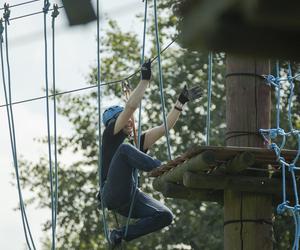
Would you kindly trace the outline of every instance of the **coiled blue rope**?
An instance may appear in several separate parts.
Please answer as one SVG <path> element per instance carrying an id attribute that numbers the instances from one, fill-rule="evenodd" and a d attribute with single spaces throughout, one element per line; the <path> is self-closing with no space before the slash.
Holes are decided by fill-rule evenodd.
<path id="1" fill-rule="evenodd" d="M 275 87 L 276 95 L 276 128 L 266 129 L 260 129 L 260 132 L 264 138 L 269 144 L 269 148 L 273 150 L 281 167 L 282 171 L 282 203 L 278 205 L 277 210 L 278 214 L 283 214 L 284 212 L 288 212 L 292 214 L 294 220 L 295 226 L 295 236 L 293 246 L 293 250 L 299 250 L 300 228 L 300 209 L 298 192 L 297 187 L 297 181 L 295 171 L 300 169 L 296 164 L 299 158 L 300 154 L 300 131 L 293 128 L 292 121 L 292 101 L 294 93 L 294 82 L 295 76 L 292 76 L 292 71 L 290 63 L 288 63 L 287 78 L 280 78 L 280 68 L 279 63 L 277 60 L 276 65 L 277 76 L 275 77 L 271 75 L 267 76 L 266 77 L 269 85 Z M 280 128 L 280 111 L 282 83 L 287 81 L 289 83 L 289 87 L 290 91 L 288 101 L 288 123 L 289 131 L 287 132 L 282 128 Z M 284 147 L 286 143 L 286 136 L 295 136 L 298 142 L 298 151 L 296 157 L 289 164 L 281 155 L 281 151 Z M 293 187 L 294 197 L 295 201 L 292 207 L 287 199 L 286 190 L 286 172 L 287 168 L 290 173 L 291 178 Z M 276 139 L 279 135 L 282 139 L 280 145 L 278 145 L 275 143 L 271 143 L 271 139 Z"/>

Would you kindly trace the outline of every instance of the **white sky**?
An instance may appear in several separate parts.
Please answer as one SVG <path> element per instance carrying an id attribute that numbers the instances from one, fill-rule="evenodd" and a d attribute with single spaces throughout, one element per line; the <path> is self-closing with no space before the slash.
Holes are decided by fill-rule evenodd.
<path id="1" fill-rule="evenodd" d="M 12 21 L 8 29 L 10 61 L 12 88 L 12 101 L 17 101 L 43 95 L 44 79 L 44 51 L 43 28 L 43 14 Z M 68 90 L 86 86 L 86 77 L 89 73 L 90 67 L 96 65 L 96 22 L 83 26 L 69 28 L 67 24 L 63 8 L 56 22 L 56 85 L 59 90 Z M 16 182 L 10 175 L 14 171 L 7 122 L 6 109 L 0 107 L 0 192 L 1 196 L 0 217 L 0 248 L 7 250 L 21 250 L 26 248 L 20 212 L 12 210 L 18 205 L 18 196 L 16 187 L 11 186 L 11 182 Z M 47 147 L 32 140 L 47 135 L 45 101 L 36 101 L 14 106 L 14 113 L 18 155 L 23 155 L 25 159 L 36 160 L 42 153 L 47 152 Z M 143 11 L 143 5 L 142 0 L 123 0 L 121 5 L 119 1 L 101 0 L 101 10 L 118 21 L 124 30 L 135 30 L 142 33 L 142 23 L 133 23 L 135 14 Z M 27 214 L 37 249 L 40 249 L 39 239 L 42 235 L 41 226 L 46 219 L 51 219 L 51 211 L 42 211 L 30 206 L 27 210 Z M 11 18 L 42 10 L 43 0 L 35 3 L 17 7 L 11 9 Z M 70 133 L 67 123 L 60 117 L 58 123 L 58 132 L 65 135 Z M 3 83 L 1 77 L 0 86 L 0 104 L 4 103 Z M 10 5 L 18 4 L 27 0 L 7 0 Z M 49 58 L 51 58 L 51 37 L 49 32 L 48 39 Z M 49 85 L 52 85 L 50 68 L 49 75 Z M 49 13 L 49 20 L 48 27 L 50 32 L 51 17 Z M 3 5 L 5 1 L 0 1 L 0 9 Z M 24 193 L 24 199 L 28 194 Z M 50 0 L 51 5 L 55 2 Z M 59 6 L 62 4 L 57 2 Z"/>

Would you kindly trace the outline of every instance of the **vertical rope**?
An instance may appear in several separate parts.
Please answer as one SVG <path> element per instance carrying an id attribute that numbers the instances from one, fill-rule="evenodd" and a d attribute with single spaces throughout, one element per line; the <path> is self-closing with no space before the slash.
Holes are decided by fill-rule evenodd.
<path id="1" fill-rule="evenodd" d="M 53 172 L 51 150 L 51 143 L 50 122 L 50 117 L 49 98 L 49 94 L 48 73 L 48 59 L 47 38 L 47 15 L 49 10 L 50 4 L 48 0 L 44 0 L 44 5 L 43 9 L 44 15 L 44 38 L 45 60 L 45 82 L 46 100 L 46 104 L 47 124 L 47 128 L 48 148 L 49 170 L 50 187 L 51 201 L 51 220 L 52 238 L 52 242 L 51 249 L 54 250 L 55 248 L 55 209 L 54 202 L 53 181 Z"/>
<path id="2" fill-rule="evenodd" d="M 275 83 L 277 85 L 276 90 L 276 97 L 278 101 L 277 100 L 276 110 L 276 121 L 277 129 L 281 128 L 280 127 L 280 95 L 281 85 L 280 81 L 276 80 Z M 279 79 L 280 77 L 280 67 L 278 59 L 276 62 L 276 72 L 277 78 L 275 79 Z"/>
<path id="3" fill-rule="evenodd" d="M 209 146 L 210 144 L 210 128 L 211 112 L 211 95 L 212 75 L 212 62 L 213 58 L 212 52 L 209 52 L 208 57 L 208 89 L 207 87 L 208 94 L 207 109 L 206 126 L 206 146 Z"/>
<path id="4" fill-rule="evenodd" d="M 148 0 L 145 0 L 144 18 L 143 33 L 143 38 L 141 60 L 141 66 L 144 62 L 145 48 L 145 44 L 147 23 L 147 4 Z M 141 118 L 142 104 L 142 100 L 139 107 L 138 125 L 138 149 L 140 149 L 141 145 Z"/>
<path id="5" fill-rule="evenodd" d="M 17 185 L 21 214 L 24 233 L 27 245 L 29 249 L 35 249 L 35 245 L 33 239 L 28 221 L 23 200 L 20 182 L 19 179 L 19 169 L 17 155 L 17 147 L 15 133 L 14 119 L 12 107 L 11 86 L 11 78 L 8 48 L 8 35 L 7 30 L 9 22 L 10 12 L 8 3 L 4 5 L 5 11 L 3 16 L 4 16 L 5 21 L 5 30 L 1 19 L 0 21 L 1 25 L 0 26 L 1 36 L 0 40 L 1 48 L 1 59 L 2 75 L 5 98 L 7 110 L 8 123 L 10 136 L 11 146 L 16 177 L 17 181 Z M 7 96 L 6 82 L 5 78 L 4 65 L 3 48 L 2 44 L 3 42 L 3 38 L 2 34 L 4 30 L 5 32 L 6 57 L 7 71 L 8 85 L 9 93 Z M 29 243 L 28 233 L 30 238 L 30 242 Z"/>
<path id="6" fill-rule="evenodd" d="M 126 222 L 124 237 L 126 237 L 128 232 L 129 222 L 130 224 L 130 219 L 132 214 L 133 206 L 138 186 L 138 171 L 135 167 L 134 172 L 134 174 L 133 178 L 135 182 L 133 193 L 132 195 L 130 207 Z M 145 45 L 147 22 L 147 0 L 145 0 L 144 18 L 143 35 L 143 41 L 141 59 L 141 66 L 144 62 L 145 46 Z M 138 140 L 137 147 L 140 151 L 141 147 L 141 114 L 142 106 L 142 102 L 141 100 L 139 107 L 138 129 Z"/>
<path id="7" fill-rule="evenodd" d="M 55 20 L 58 15 L 59 15 L 58 7 L 57 3 L 53 5 L 53 10 L 51 15 L 52 17 L 52 63 L 53 69 L 52 67 L 53 85 L 53 89 L 54 97 L 53 101 L 54 119 L 53 124 L 54 122 L 54 168 L 55 186 L 55 190 L 54 192 L 55 196 L 54 201 L 55 199 L 54 208 L 54 236 L 56 233 L 57 218 L 58 204 L 58 171 L 57 150 L 57 120 L 56 115 L 57 111 L 56 104 L 56 77 L 55 70 L 56 72 L 55 61 Z"/>
<path id="8" fill-rule="evenodd" d="M 162 109 L 164 125 L 165 130 L 165 134 L 167 142 L 168 155 L 168 159 L 170 160 L 172 159 L 171 154 L 170 142 L 169 138 L 169 134 L 166 117 L 165 106 L 164 93 L 163 84 L 163 80 L 161 63 L 161 59 L 160 54 L 161 54 L 160 49 L 159 35 L 158 24 L 157 9 L 157 5 L 156 0 L 154 0 L 154 10 L 155 28 L 156 44 L 157 52 L 158 64 L 159 76 L 160 96 Z"/>
<path id="9" fill-rule="evenodd" d="M 101 134 L 102 136 L 101 125 L 101 87 L 100 82 L 101 84 L 101 68 L 100 61 L 101 63 L 100 52 L 100 7 L 99 0 L 97 0 L 97 7 L 96 5 L 97 11 L 97 99 L 98 119 L 98 123 L 97 121 L 98 129 L 98 181 L 100 189 L 100 195 L 102 198 L 102 187 L 101 178 L 102 150 L 102 139 Z M 103 227 L 106 240 L 109 242 L 108 235 L 108 227 L 106 217 L 106 213 L 103 201 L 101 201 L 102 219 L 103 223 Z"/>

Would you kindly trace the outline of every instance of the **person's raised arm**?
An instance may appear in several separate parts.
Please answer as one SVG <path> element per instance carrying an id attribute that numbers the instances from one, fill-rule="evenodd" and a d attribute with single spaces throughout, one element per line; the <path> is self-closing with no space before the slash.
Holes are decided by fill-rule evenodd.
<path id="1" fill-rule="evenodd" d="M 128 121 L 132 116 L 134 112 L 137 108 L 138 107 L 141 100 L 142 100 L 143 96 L 151 78 L 151 62 L 150 60 L 148 61 L 142 65 L 141 72 L 141 80 L 137 86 L 133 91 L 130 96 L 127 102 L 123 111 L 121 112 L 116 121 L 114 129 L 114 134 L 116 134 L 126 125 Z"/>
<path id="2" fill-rule="evenodd" d="M 178 99 L 169 113 L 168 112 L 167 119 L 167 124 L 168 130 L 172 128 L 173 128 L 181 113 L 185 104 L 189 101 L 191 101 L 201 97 L 202 96 L 202 92 L 200 88 L 201 87 L 194 87 L 188 90 L 186 86 L 185 85 L 184 88 L 178 98 Z M 164 124 L 161 125 L 153 128 L 145 132 L 145 137 L 144 141 L 143 150 L 148 149 L 158 140 L 165 134 L 165 128 Z"/>

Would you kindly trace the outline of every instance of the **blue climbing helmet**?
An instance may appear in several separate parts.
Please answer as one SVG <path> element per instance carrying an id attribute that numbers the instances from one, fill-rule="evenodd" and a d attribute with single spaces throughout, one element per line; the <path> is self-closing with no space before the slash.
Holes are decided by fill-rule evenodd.
<path id="1" fill-rule="evenodd" d="M 119 106 L 115 105 L 117 106 L 112 106 L 106 109 L 103 113 L 102 117 L 102 121 L 105 126 L 107 126 L 110 120 L 112 119 L 116 119 L 118 116 L 124 109 L 123 107 Z"/>

